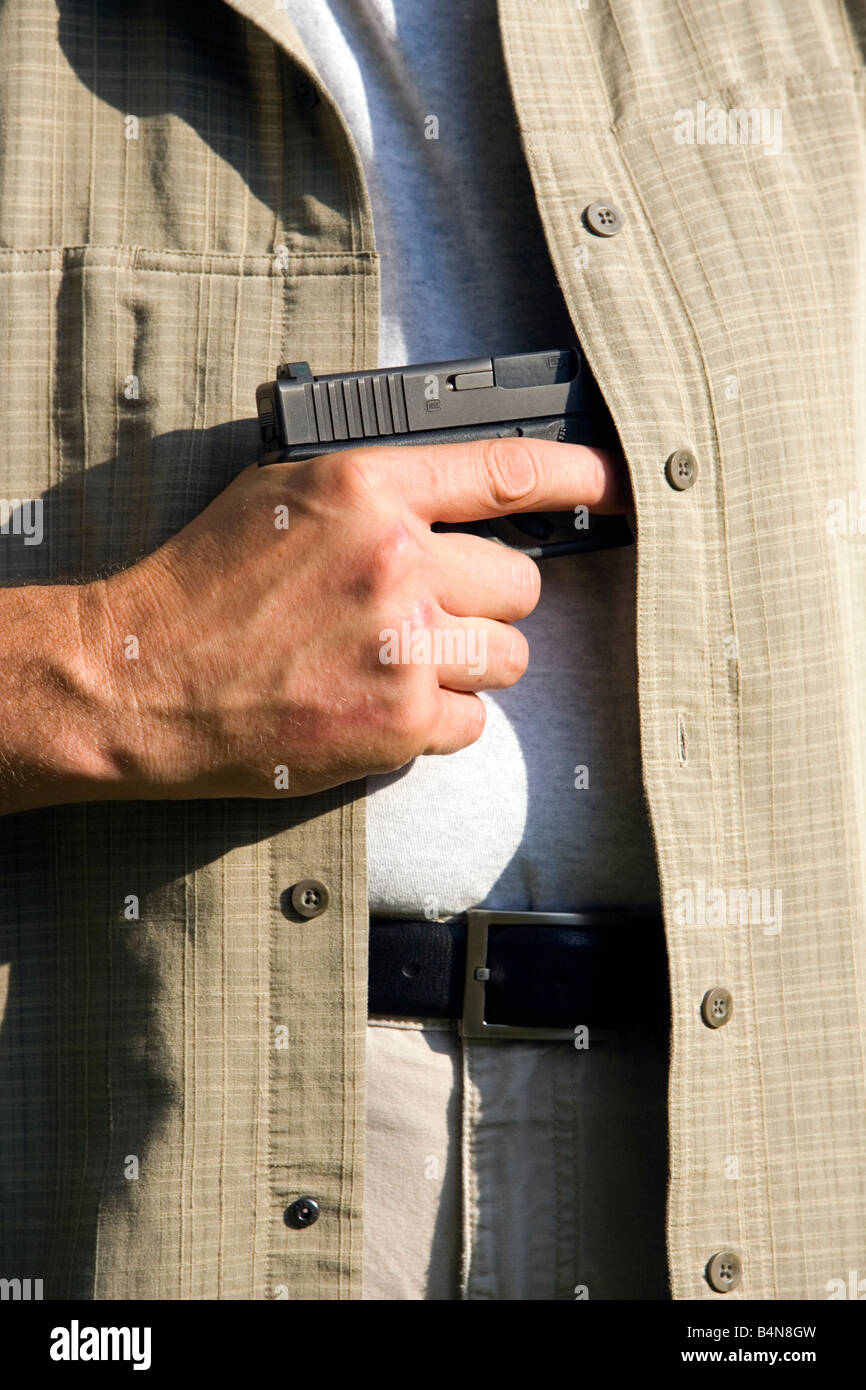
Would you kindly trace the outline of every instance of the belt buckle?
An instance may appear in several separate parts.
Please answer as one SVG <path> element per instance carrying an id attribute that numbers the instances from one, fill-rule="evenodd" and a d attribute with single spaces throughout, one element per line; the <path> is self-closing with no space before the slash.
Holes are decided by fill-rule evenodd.
<path id="1" fill-rule="evenodd" d="M 528 912 L 497 912 L 492 910 L 470 909 L 467 913 L 466 969 L 462 1018 L 457 1027 L 463 1039 L 480 1040 L 561 1040 L 574 1038 L 574 1028 L 539 1028 L 486 1022 L 484 1016 L 486 984 L 491 972 L 487 966 L 488 932 L 489 925 L 535 925 L 574 926 L 586 925 L 587 914 Z"/>

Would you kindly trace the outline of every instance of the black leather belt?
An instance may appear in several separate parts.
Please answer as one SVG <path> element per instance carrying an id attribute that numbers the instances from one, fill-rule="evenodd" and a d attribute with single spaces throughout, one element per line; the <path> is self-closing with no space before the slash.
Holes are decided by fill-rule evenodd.
<path id="1" fill-rule="evenodd" d="M 575 1038 L 575 1028 L 586 1027 L 590 1041 L 616 1037 L 635 1030 L 667 1031 L 669 1020 L 667 957 L 663 920 L 658 911 L 599 909 L 576 913 L 525 913 L 470 910 L 465 916 L 445 922 L 371 918 L 370 931 L 368 1012 L 372 1015 L 413 1018 L 456 1018 L 463 1037 L 478 1039 Z"/>

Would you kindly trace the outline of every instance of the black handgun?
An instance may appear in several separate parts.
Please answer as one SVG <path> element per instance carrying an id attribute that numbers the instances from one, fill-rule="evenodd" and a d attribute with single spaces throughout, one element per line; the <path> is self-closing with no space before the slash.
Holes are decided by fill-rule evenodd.
<path id="1" fill-rule="evenodd" d="M 260 464 L 302 460 L 363 445 L 414 445 L 524 436 L 617 449 L 618 441 L 613 424 L 583 356 L 577 347 L 508 355 L 426 363 L 373 371 L 314 376 L 307 361 L 279 365 L 275 380 L 258 386 L 256 398 L 262 445 Z M 588 515 L 584 507 L 572 513 L 528 513 L 463 525 L 438 525 L 433 529 L 472 531 L 539 559 L 631 544 L 635 538 L 625 516 Z M 527 535 L 536 543 L 525 545 Z"/>

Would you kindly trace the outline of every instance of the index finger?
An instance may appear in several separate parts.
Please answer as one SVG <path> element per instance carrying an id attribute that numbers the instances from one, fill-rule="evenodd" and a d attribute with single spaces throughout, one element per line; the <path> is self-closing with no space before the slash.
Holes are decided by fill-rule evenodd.
<path id="1" fill-rule="evenodd" d="M 394 481 L 409 507 L 427 522 L 467 522 L 525 511 L 565 511 L 582 504 L 599 513 L 614 514 L 631 509 L 631 493 L 625 460 L 620 452 L 583 445 L 549 441 L 523 436 L 436 445 L 406 446 L 391 450 Z"/>

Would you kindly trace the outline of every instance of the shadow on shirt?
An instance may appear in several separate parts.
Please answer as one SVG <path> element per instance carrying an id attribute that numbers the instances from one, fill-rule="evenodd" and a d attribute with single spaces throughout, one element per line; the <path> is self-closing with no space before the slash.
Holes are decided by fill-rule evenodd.
<path id="1" fill-rule="evenodd" d="M 273 852 L 279 882 L 269 883 L 265 855 L 261 883 L 251 882 L 249 857 L 231 881 L 231 856 L 364 793 L 360 783 L 321 794 L 312 810 L 309 799 L 104 802 L 54 807 L 4 816 L 0 905 L 0 966 L 10 966 L 0 1029 L 0 1247 L 9 1276 L 44 1279 L 45 1298 L 93 1298 L 99 1213 L 120 1194 L 134 1212 L 136 1181 L 125 1181 L 128 1156 L 136 1156 L 144 1171 L 152 1143 L 184 1105 L 185 1074 L 173 1043 L 191 969 L 216 992 L 233 965 L 224 958 L 226 907 L 240 893 L 253 919 L 285 911 L 284 890 L 316 866 L 291 864 L 283 845 Z M 44 494 L 45 543 L 26 546 L 19 535 L 2 538 L 0 584 L 17 585 L 92 578 L 128 564 L 175 533 L 255 457 L 256 423 L 246 419 L 203 431 L 178 432 L 152 439 L 146 465 L 128 454 L 66 479 Z M 164 515 L 171 495 L 173 515 Z"/>

